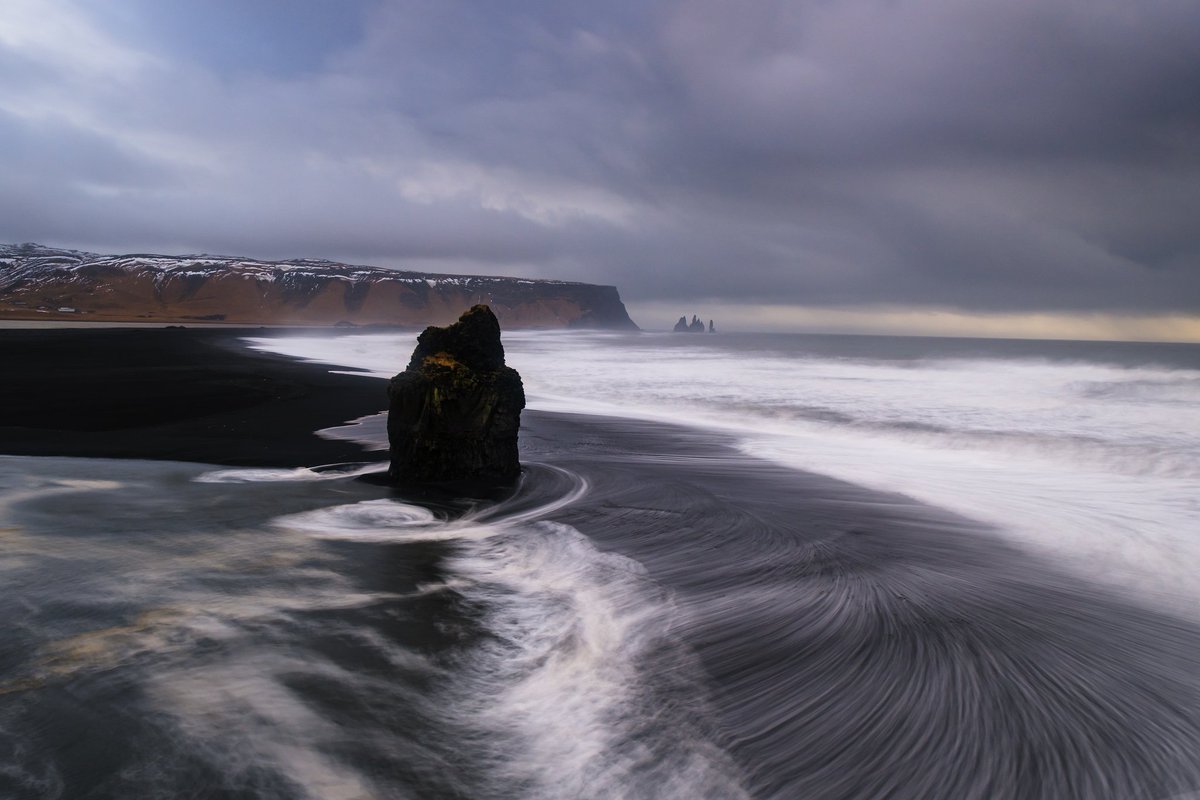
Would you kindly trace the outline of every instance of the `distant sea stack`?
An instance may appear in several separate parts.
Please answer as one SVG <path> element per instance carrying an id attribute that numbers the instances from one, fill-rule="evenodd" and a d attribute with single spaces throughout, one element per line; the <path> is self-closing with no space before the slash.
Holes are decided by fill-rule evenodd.
<path id="1" fill-rule="evenodd" d="M 480 303 L 488 304 L 506 328 L 596 328 L 637 330 L 614 287 L 571 282 L 500 277 L 447 275 L 348 265 L 322 260 L 265 261 L 219 256 L 102 255 L 26 244 L 0 246 L 0 318 L 180 323 L 213 322 L 244 324 L 355 325 L 389 325 L 417 327 L 452 323 L 462 309 Z"/>
<path id="2" fill-rule="evenodd" d="M 390 403 L 387 426 L 391 454 L 390 477 L 396 481 L 451 481 L 473 479 L 513 480 L 519 473 L 518 436 L 521 412 L 526 402 L 519 373 L 505 365 L 498 319 L 487 305 L 476 305 L 463 314 L 457 322 L 445 328 L 429 327 L 421 334 L 406 370 L 392 378 L 387 389 Z"/>
<path id="3" fill-rule="evenodd" d="M 690 323 L 685 316 L 681 316 L 673 328 L 673 332 L 683 332 L 702 333 L 706 330 L 703 322 L 694 314 Z M 715 333 L 715 326 L 713 320 L 709 320 L 707 331 L 710 333 Z"/>

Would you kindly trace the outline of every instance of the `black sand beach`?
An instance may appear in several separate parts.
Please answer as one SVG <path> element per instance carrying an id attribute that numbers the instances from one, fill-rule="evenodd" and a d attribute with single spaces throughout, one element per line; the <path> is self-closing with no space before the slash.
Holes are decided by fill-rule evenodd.
<path id="1" fill-rule="evenodd" d="M 31 776 L 57 767 L 68 797 L 168 796 L 187 787 L 197 797 L 304 796 L 341 796 L 360 784 L 381 796 L 497 797 L 1047 798 L 1165 798 L 1200 787 L 1200 629 L 1076 578 L 1004 541 L 987 527 L 914 501 L 745 457 L 712 433 L 628 420 L 526 412 L 521 442 L 526 472 L 514 496 L 467 511 L 461 529 L 444 505 L 433 510 L 448 525 L 425 535 L 414 510 L 386 505 L 405 493 L 345 478 L 304 489 L 190 483 L 173 508 L 147 508 L 152 531 L 212 507 L 243 509 L 171 542 L 226 541 L 230 531 L 251 530 L 246 549 L 272 541 L 268 519 L 299 514 L 289 526 L 343 536 L 302 557 L 303 572 L 238 549 L 237 563 L 254 563 L 245 584 L 190 561 L 187 567 L 241 608 L 263 584 L 275 595 L 305 594 L 317 570 L 339 576 L 338 593 L 398 592 L 346 609 L 294 610 L 235 624 L 260 653 L 250 674 L 231 670 L 243 640 L 181 633 L 189 626 L 172 622 L 156 645 L 129 645 L 130 619 L 149 613 L 138 603 L 112 611 L 119 655 L 39 669 L 32 645 L 10 657 L 0 701 L 18 704 L 0 722 L 42 756 Z M 228 331 L 0 332 L 0 351 L 16 381 L 4 387 L 2 452 L 192 460 L 217 464 L 292 466 L 375 459 L 356 445 L 318 439 L 311 431 L 382 410 L 383 383 L 241 350 Z M 187 722 L 160 739 L 162 686 L 190 685 L 201 674 L 204 688 L 185 696 L 203 710 L 182 712 L 173 692 L 170 713 Z M 119 708 L 124 744 L 74 723 Z M 38 590 L 17 588 L 9 607 L 43 607 Z M 35 797 L 37 782 L 0 779 L 14 797 Z M 244 725 L 252 734 L 238 758 L 211 742 L 242 742 Z M 72 429 L 60 421 L 84 410 L 96 421 Z M 241 695 L 266 673 L 279 681 Z M 32 528 L 38 500 L 17 521 Z M 151 762 L 137 748 L 161 740 Z"/>
<path id="2" fill-rule="evenodd" d="M 386 393 L 377 379 L 339 374 L 279 356 L 252 351 L 238 344 L 238 336 L 287 335 L 277 329 L 108 329 L 86 329 L 0 329 L 0 361 L 5 377 L 0 386 L 0 450 L 7 454 L 179 460 L 242 466 L 310 466 L 363 459 L 364 450 L 353 443 L 318 438 L 312 431 L 386 409 Z M 398 371 L 408 355 L 397 353 Z"/>

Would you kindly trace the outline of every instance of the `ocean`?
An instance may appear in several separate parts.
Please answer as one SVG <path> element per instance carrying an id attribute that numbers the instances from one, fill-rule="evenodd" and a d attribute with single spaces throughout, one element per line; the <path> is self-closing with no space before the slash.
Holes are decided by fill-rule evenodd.
<path id="1" fill-rule="evenodd" d="M 1200 561 L 1200 345 L 1179 344 L 802 335 L 717 335 L 550 333 L 506 333 L 509 362 L 523 374 L 532 409 L 635 418 L 696 426 L 731 434 L 742 451 L 797 468 L 908 496 L 996 525 L 1004 534 L 1078 567 L 1085 574 L 1136 591 L 1145 599 L 1183 611 L 1200 606 L 1200 586 L 1193 569 Z M 386 376 L 393 375 L 408 339 L 390 336 L 259 340 L 255 346 Z"/>
<path id="2" fill-rule="evenodd" d="M 425 798 L 1185 798 L 1200 790 L 1200 345 L 798 335 L 507 332 L 503 342 L 528 394 L 521 486 L 505 497 L 408 496 L 359 478 L 378 469 L 378 461 L 281 470 L 130 460 L 0 457 L 0 612 L 8 622 L 0 653 L 0 797 Z M 406 364 L 413 334 L 255 336 L 246 346 L 386 378 Z M 386 448 L 382 416 L 370 416 L 321 432 Z"/>

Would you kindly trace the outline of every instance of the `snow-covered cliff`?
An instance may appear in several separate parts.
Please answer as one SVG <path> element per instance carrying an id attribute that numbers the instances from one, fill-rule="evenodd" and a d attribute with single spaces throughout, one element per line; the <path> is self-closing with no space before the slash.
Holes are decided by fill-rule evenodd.
<path id="1" fill-rule="evenodd" d="M 113 256 L 44 247 L 36 244 L 0 245 L 0 319 L 84 319 L 96 321 L 187 322 L 209 321 L 251 324 L 331 325 L 336 324 L 425 326 L 450 322 L 475 303 L 488 303 L 506 328 L 555 328 L 578 327 L 635 329 L 615 287 L 571 282 L 483 276 L 446 275 L 348 265 L 322 260 L 269 261 L 208 255 L 169 256 L 140 254 Z"/>

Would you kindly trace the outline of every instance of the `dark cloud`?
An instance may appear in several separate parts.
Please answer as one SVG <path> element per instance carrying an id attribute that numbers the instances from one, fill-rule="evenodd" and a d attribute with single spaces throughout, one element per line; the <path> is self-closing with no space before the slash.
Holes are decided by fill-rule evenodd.
<path id="1" fill-rule="evenodd" d="M 0 79 L 1 239 L 128 249 L 187 249 L 269 256 L 306 255 L 617 283 L 629 300 L 705 298 L 804 305 L 940 305 L 969 310 L 1200 311 L 1200 10 L 1192 0 L 1153 0 L 1133 5 L 1105 0 L 826 0 L 744 3 L 710 0 L 659 4 L 424 0 L 353 4 L 133 3 L 115 16 L 109 5 L 61 3 L 40 22 L 59 38 L 0 37 Z"/>

